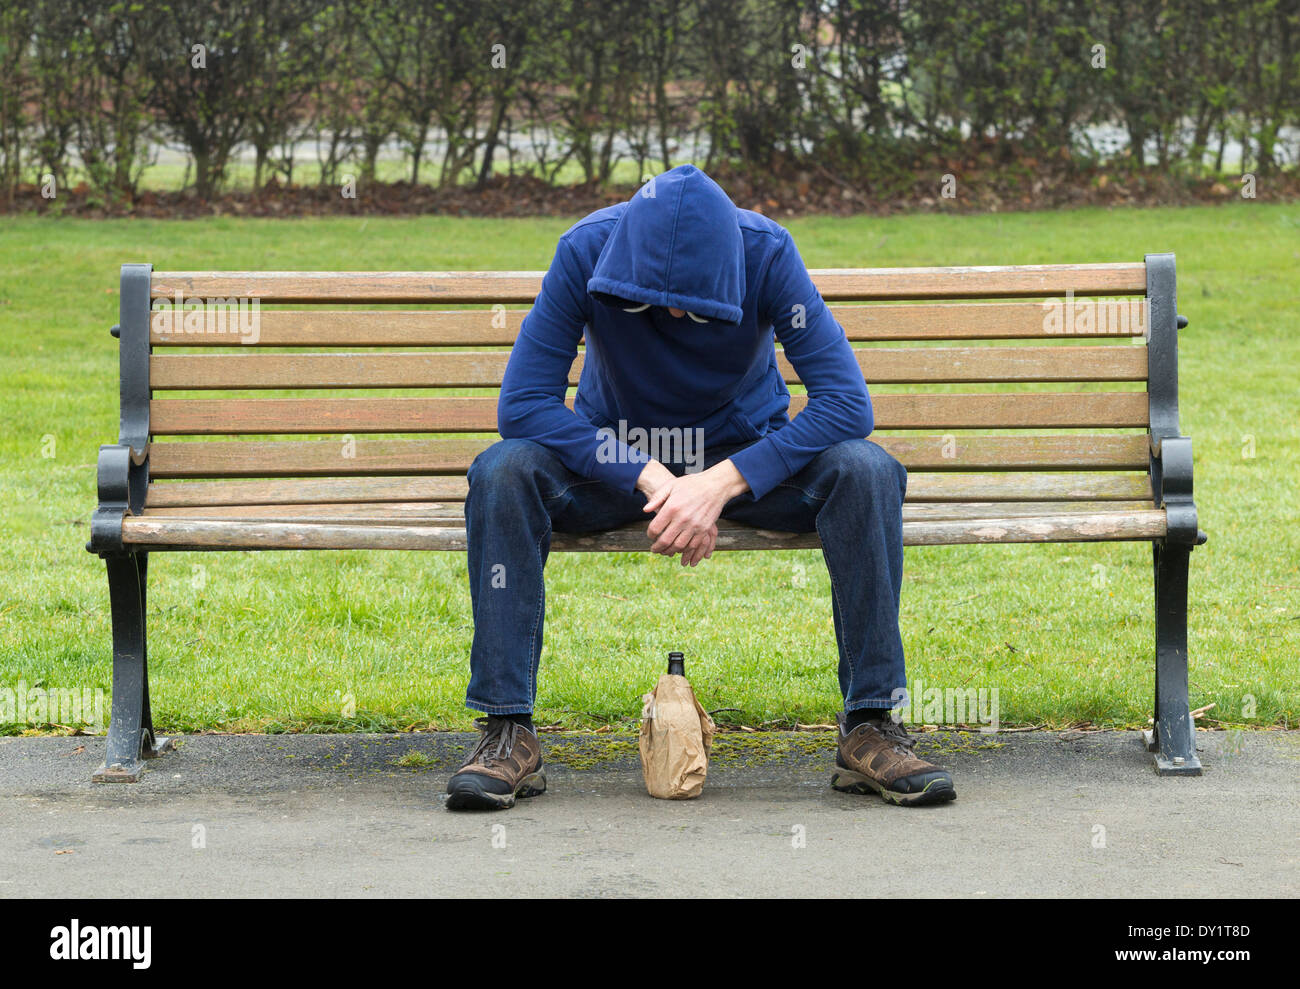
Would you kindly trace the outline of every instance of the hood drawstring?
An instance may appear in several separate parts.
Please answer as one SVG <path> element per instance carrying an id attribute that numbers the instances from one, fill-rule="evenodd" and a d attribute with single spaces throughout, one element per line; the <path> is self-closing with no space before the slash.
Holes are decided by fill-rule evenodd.
<path id="1" fill-rule="evenodd" d="M 646 303 L 641 305 L 632 307 L 624 307 L 623 311 L 630 313 L 637 313 L 642 312 L 650 308 L 650 304 Z M 700 317 L 691 312 L 686 311 L 686 315 L 697 323 L 706 324 L 710 321 L 706 318 Z"/>

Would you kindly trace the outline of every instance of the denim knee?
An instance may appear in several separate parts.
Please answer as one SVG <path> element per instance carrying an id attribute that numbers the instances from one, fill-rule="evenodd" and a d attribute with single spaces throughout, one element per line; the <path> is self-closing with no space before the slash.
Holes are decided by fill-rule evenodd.
<path id="1" fill-rule="evenodd" d="M 549 455 L 544 447 L 530 440 L 518 439 L 501 439 L 476 455 L 467 472 L 467 479 L 472 488 L 475 483 L 497 486 L 507 484 L 529 475 Z"/>
<path id="2" fill-rule="evenodd" d="M 881 446 L 867 439 L 853 439 L 835 444 L 822 453 L 827 467 L 832 468 L 837 476 L 858 479 L 868 488 L 877 490 L 884 485 L 897 486 L 900 499 L 905 496 L 907 481 L 907 472 L 904 466 Z"/>

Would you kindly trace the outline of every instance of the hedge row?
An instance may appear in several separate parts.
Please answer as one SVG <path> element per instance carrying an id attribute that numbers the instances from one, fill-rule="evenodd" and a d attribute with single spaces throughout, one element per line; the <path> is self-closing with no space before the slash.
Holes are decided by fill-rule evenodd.
<path id="1" fill-rule="evenodd" d="M 256 186 L 273 176 L 293 182 L 297 142 L 314 139 L 322 184 L 336 184 L 349 171 L 372 180 L 380 150 L 397 141 L 414 183 L 482 182 L 498 169 L 554 180 L 566 165 L 593 183 L 606 180 L 619 161 L 634 160 L 641 174 L 672 158 L 756 171 L 818 170 L 847 183 L 883 182 L 978 139 L 1011 159 L 1051 154 L 1054 160 L 1111 158 L 1134 168 L 1215 169 L 1230 141 L 1244 146 L 1243 170 L 1266 172 L 1295 164 L 1287 129 L 1300 126 L 1300 0 L 457 0 L 390 0 L 343 4 L 314 0 L 179 0 L 152 3 L 24 0 L 0 5 L 0 194 L 50 174 L 62 185 L 79 176 L 108 199 L 132 199 L 161 141 L 187 149 L 193 186 L 201 198 L 220 189 L 237 148 L 254 150 Z M 1099 147 L 1095 137 L 1107 123 L 1122 140 Z"/>

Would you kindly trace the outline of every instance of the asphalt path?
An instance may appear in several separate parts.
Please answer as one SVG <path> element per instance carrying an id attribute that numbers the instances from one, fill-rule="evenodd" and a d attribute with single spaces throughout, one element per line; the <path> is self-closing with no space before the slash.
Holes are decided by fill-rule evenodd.
<path id="1" fill-rule="evenodd" d="M 729 739 L 715 756 L 703 796 L 691 802 L 659 801 L 645 794 L 633 739 L 547 735 L 549 791 L 506 812 L 447 812 L 442 789 L 474 738 L 459 734 L 244 736 L 192 735 L 135 784 L 92 784 L 89 777 L 103 756 L 103 737 L 2 738 L 0 751 L 0 897 L 411 896 L 888 896 L 1001 897 L 1294 896 L 1300 893 L 1300 732 L 1197 733 L 1206 772 L 1200 778 L 1158 778 L 1135 732 L 922 735 L 917 751 L 952 770 L 960 796 L 949 805 L 905 809 L 829 789 L 830 737 L 803 733 Z"/>

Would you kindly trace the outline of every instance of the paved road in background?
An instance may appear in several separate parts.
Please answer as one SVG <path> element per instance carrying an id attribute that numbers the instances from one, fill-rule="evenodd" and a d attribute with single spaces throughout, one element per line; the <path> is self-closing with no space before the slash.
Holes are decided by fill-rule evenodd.
<path id="1" fill-rule="evenodd" d="M 442 788 L 471 740 L 467 735 L 194 736 L 134 785 L 92 785 L 88 777 L 102 758 L 104 738 L 3 738 L 0 750 L 0 896 L 356 896 L 531 895 L 585 897 L 610 895 L 811 896 L 1271 896 L 1300 894 L 1300 732 L 1199 733 L 1206 773 L 1200 778 L 1157 778 L 1134 733 L 969 735 L 923 735 L 918 751 L 952 769 L 960 792 L 956 802 L 933 808 L 900 808 L 830 790 L 828 738 L 803 734 L 741 744 L 715 759 L 703 797 L 686 803 L 654 800 L 644 793 L 633 742 L 548 735 L 550 792 L 507 812 L 472 815 L 445 811 Z"/>

